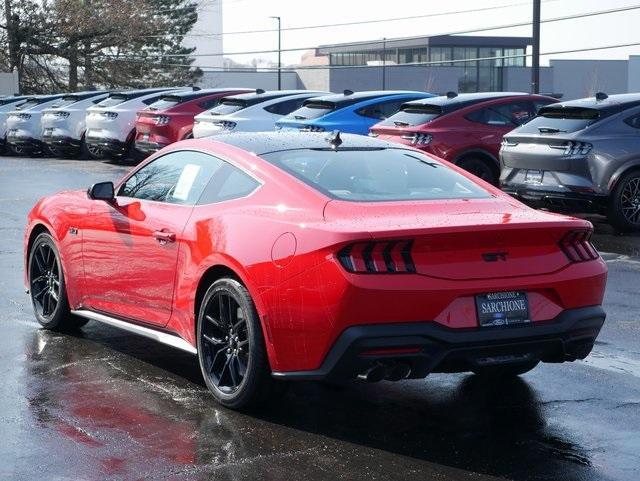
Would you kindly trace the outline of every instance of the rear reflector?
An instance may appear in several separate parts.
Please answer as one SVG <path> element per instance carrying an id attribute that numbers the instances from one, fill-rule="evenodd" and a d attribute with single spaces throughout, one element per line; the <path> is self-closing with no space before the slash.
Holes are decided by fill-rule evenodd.
<path id="1" fill-rule="evenodd" d="M 350 244 L 345 247 L 338 252 L 338 259 L 342 265 L 347 271 L 357 273 L 390 274 L 413 273 L 417 272 L 411 254 L 412 240 L 398 240 L 400 241 L 370 242 L 361 242 Z"/>
<path id="2" fill-rule="evenodd" d="M 560 247 L 567 257 L 572 263 L 582 262 L 597 259 L 599 255 L 591 243 L 590 240 L 592 234 L 592 230 L 577 230 L 573 231 L 570 231 L 564 236 L 560 242 Z"/>

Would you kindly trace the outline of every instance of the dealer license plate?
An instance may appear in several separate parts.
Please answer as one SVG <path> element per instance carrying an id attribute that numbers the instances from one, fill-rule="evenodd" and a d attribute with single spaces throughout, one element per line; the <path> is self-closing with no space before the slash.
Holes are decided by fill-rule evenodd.
<path id="1" fill-rule="evenodd" d="M 525 292 L 510 291 L 512 292 L 501 292 L 482 294 L 475 296 L 479 324 L 483 327 L 521 324 L 530 322 L 529 313 L 529 308 L 527 296 Z"/>

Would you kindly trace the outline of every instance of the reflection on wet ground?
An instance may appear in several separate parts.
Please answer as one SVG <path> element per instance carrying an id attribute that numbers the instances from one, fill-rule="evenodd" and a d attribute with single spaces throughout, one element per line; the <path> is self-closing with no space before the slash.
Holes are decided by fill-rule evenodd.
<path id="1" fill-rule="evenodd" d="M 431 375 L 426 380 L 394 383 L 336 385 L 307 383 L 293 384 L 283 397 L 253 414 L 236 413 L 219 407 L 206 392 L 194 357 L 93 322 L 72 336 L 43 331 L 35 322 L 21 287 L 21 240 L 24 216 L 37 197 L 65 186 L 79 187 L 118 176 L 123 169 L 99 163 L 82 163 L 80 167 L 70 161 L 24 162 L 14 165 L 5 159 L 0 164 L 0 178 L 5 179 L 0 197 L 0 229 L 7 239 L 0 249 L 0 370 L 3 382 L 0 398 L 0 480 L 204 480 L 215 479 L 306 480 L 487 480 L 499 477 L 517 480 L 580 481 L 637 481 L 640 477 L 640 343 L 640 300 L 637 295 L 640 282 L 640 259 L 630 257 L 640 245 L 638 236 L 612 236 L 599 223 L 597 239 L 611 270 L 605 306 L 609 316 L 593 354 L 585 362 L 541 366 L 520 379 L 501 383 L 483 383 L 471 375 Z"/>

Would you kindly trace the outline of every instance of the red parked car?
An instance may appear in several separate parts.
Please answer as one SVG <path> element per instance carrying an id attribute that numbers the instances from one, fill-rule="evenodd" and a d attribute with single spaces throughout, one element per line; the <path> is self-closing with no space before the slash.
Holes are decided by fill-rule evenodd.
<path id="1" fill-rule="evenodd" d="M 227 88 L 219 88 L 217 89 L 202 89 L 191 91 L 169 93 L 139 112 L 135 123 L 136 131 L 135 146 L 138 151 L 148 155 L 170 144 L 180 140 L 191 138 L 194 121 L 196 115 L 215 106 L 224 97 L 242 93 L 253 92 L 253 89 Z"/>
<path id="2" fill-rule="evenodd" d="M 498 184 L 500 171 L 499 162 L 499 153 L 502 137 L 510 131 L 534 117 L 539 107 L 559 101 L 553 97 L 520 93 L 507 93 L 499 92 L 459 94 L 450 91 L 446 96 L 433 97 L 404 103 L 398 112 L 374 126 L 370 130 L 370 135 L 383 139 L 409 145 L 447 160 L 460 166 L 466 170 L 494 185 Z"/>
<path id="3" fill-rule="evenodd" d="M 344 134 L 255 132 L 228 134 L 176 143 L 151 157 L 116 184 L 104 181 L 85 191 L 65 192 L 42 199 L 30 212 L 25 237 L 25 280 L 38 321 L 48 329 L 75 329 L 91 319 L 142 335 L 197 355 L 206 384 L 220 403 L 237 408 L 258 402 L 283 380 L 359 378 L 370 381 L 422 378 L 431 372 L 474 372 L 482 376 L 514 376 L 531 370 L 540 362 L 570 361 L 587 357 L 604 321 L 603 300 L 607 267 L 589 241 L 593 226 L 588 221 L 533 210 L 458 167 L 414 149 L 362 136 Z"/>

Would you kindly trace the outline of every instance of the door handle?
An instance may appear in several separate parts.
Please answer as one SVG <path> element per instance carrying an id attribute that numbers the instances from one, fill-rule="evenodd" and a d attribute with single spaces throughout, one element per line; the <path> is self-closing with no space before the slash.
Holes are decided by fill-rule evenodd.
<path id="1" fill-rule="evenodd" d="M 176 241 L 176 237 L 175 233 L 169 232 L 165 230 L 159 230 L 161 231 L 156 231 L 152 234 L 160 244 L 172 243 Z"/>

